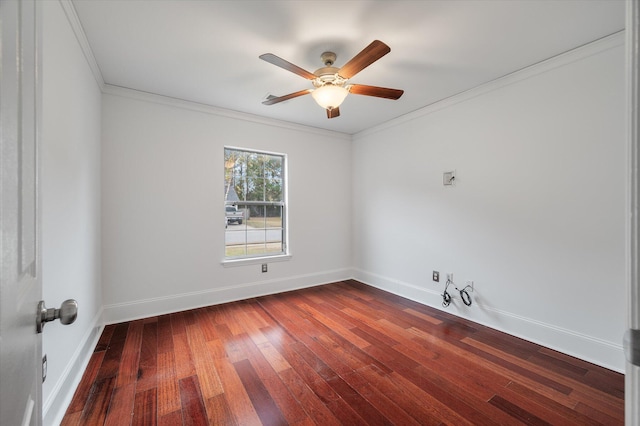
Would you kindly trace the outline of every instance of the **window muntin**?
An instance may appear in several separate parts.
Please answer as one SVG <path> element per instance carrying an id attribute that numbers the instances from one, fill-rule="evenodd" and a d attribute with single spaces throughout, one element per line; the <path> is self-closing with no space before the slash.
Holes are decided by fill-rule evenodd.
<path id="1" fill-rule="evenodd" d="M 286 195 L 285 187 L 286 157 L 282 154 L 278 154 L 226 147 L 224 153 L 225 179 L 225 259 L 236 259 L 275 256 L 287 254 L 286 237 Z"/>

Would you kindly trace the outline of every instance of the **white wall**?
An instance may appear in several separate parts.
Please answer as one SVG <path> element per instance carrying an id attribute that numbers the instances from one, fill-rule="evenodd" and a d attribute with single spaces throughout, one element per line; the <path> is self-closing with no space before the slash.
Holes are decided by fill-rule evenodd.
<path id="1" fill-rule="evenodd" d="M 278 126 L 235 118 L 232 113 L 219 114 L 217 110 L 109 87 L 103 96 L 102 135 L 102 189 L 103 281 L 106 322 L 114 322 L 335 281 L 351 276 L 351 206 L 350 142 L 348 137 L 294 126 Z M 283 153 L 288 155 L 289 208 L 291 260 L 269 264 L 269 272 L 262 274 L 258 264 L 223 268 L 224 246 L 224 190 L 223 149 L 225 145 Z"/>
<path id="2" fill-rule="evenodd" d="M 100 148 L 101 92 L 59 2 L 43 2 L 43 67 L 43 104 L 41 149 L 42 227 L 42 273 L 43 297 L 48 307 L 59 307 L 64 299 L 73 298 L 79 302 L 79 313 L 76 323 L 64 327 L 57 321 L 46 325 L 43 334 L 43 352 L 48 358 L 48 374 L 43 386 L 43 395 L 45 424 L 54 424 L 66 408 L 87 357 L 91 353 L 101 325 L 102 293 L 100 279 Z"/>
<path id="3" fill-rule="evenodd" d="M 390 124 L 356 135 L 353 145 L 354 261 L 357 279 L 425 303 L 622 372 L 624 368 L 621 341 L 625 326 L 625 209 L 626 181 L 623 36 L 617 35 L 430 107 Z M 466 279 L 475 281 L 474 303 L 470 308 L 463 305 L 458 294 L 448 309 L 441 306 L 445 272 L 452 272 L 459 287 Z M 443 171 L 457 170 L 455 187 L 443 187 Z M 441 283 L 432 282 L 431 270 L 441 271 Z"/>

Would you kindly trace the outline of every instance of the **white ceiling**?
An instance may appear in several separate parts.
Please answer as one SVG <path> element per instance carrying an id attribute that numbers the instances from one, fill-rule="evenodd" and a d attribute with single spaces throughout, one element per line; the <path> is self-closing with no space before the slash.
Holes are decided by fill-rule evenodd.
<path id="1" fill-rule="evenodd" d="M 624 26 L 624 0 L 585 0 L 353 1 L 293 1 L 237 0 L 227 1 L 157 0 L 72 0 L 106 85 L 113 85 L 324 129 L 353 134 L 621 30 Z M 268 94 L 282 95 L 312 87 L 310 81 L 258 59 L 262 53 L 272 53 L 311 72 L 321 67 L 320 54 L 327 50 L 337 52 L 336 66 L 340 67 L 376 38 L 390 45 L 391 52 L 352 78 L 351 83 L 404 89 L 404 96 L 396 101 L 350 94 L 340 108 L 341 116 L 330 120 L 309 95 L 270 106 L 260 104 Z"/>

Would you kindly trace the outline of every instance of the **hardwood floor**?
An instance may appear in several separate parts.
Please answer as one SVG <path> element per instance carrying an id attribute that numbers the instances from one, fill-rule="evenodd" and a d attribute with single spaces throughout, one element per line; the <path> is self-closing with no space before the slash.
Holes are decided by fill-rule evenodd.
<path id="1" fill-rule="evenodd" d="M 357 425 L 361 424 L 432 425 L 512 425 L 622 425 L 624 421 L 624 379 L 623 375 L 353 281 L 352 281 L 106 326 L 65 416 L 62 425 L 260 425 Z"/>

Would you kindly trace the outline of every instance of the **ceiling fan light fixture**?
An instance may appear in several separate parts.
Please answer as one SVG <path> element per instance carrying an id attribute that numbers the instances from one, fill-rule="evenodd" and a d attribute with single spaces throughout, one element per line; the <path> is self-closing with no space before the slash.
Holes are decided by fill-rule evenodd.
<path id="1" fill-rule="evenodd" d="M 305 95 L 311 94 L 315 101 L 325 110 L 329 119 L 339 117 L 340 113 L 339 107 L 349 93 L 395 100 L 400 98 L 404 92 L 403 90 L 357 84 L 346 84 L 349 80 L 361 71 L 390 52 L 389 46 L 379 40 L 375 40 L 340 68 L 334 67 L 336 53 L 326 51 L 320 56 L 325 66 L 311 73 L 271 53 L 266 53 L 258 57 L 263 60 L 311 81 L 315 89 L 307 89 L 281 96 L 271 96 L 261 102 L 265 105 L 272 105 Z"/>
<path id="2" fill-rule="evenodd" d="M 348 89 L 342 86 L 331 84 L 325 84 L 313 90 L 311 94 L 315 101 L 324 109 L 331 109 L 339 107 L 349 93 Z"/>

